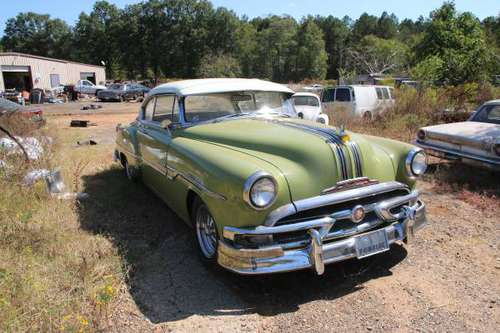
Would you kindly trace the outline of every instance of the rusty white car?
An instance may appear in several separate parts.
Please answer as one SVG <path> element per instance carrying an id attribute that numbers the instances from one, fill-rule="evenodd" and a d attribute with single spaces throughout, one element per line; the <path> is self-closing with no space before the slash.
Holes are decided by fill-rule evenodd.
<path id="1" fill-rule="evenodd" d="M 456 160 L 465 163 L 483 167 L 494 170 L 500 171 L 500 100 L 492 100 L 482 105 L 471 117 L 468 121 L 430 126 L 421 128 L 417 134 L 416 144 L 422 148 L 430 155 L 450 160 Z"/>

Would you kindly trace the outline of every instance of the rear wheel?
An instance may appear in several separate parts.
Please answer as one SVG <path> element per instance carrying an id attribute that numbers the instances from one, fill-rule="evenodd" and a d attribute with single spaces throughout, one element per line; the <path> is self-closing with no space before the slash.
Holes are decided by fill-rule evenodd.
<path id="1" fill-rule="evenodd" d="M 139 173 L 138 169 L 135 167 L 129 164 L 129 163 L 126 158 L 127 157 L 122 157 L 122 165 L 123 165 L 126 177 L 131 181 L 135 181 L 138 179 Z"/>
<path id="2" fill-rule="evenodd" d="M 203 261 L 211 262 L 215 262 L 217 257 L 218 237 L 217 229 L 215 221 L 207 207 L 198 197 L 196 197 L 192 207 L 192 214 L 193 224 L 195 225 L 197 242 Z"/>
<path id="3" fill-rule="evenodd" d="M 366 111 L 363 115 L 363 120 L 367 121 L 371 121 L 372 119 L 372 113 L 370 111 Z"/>

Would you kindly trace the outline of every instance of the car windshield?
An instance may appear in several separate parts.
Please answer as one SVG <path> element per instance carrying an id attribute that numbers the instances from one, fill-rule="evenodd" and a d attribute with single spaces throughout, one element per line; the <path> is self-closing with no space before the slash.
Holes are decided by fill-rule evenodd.
<path id="1" fill-rule="evenodd" d="M 311 106 L 318 107 L 319 105 L 318 99 L 312 96 L 295 96 L 294 98 L 293 96 L 294 105 L 297 106 Z"/>
<path id="2" fill-rule="evenodd" d="M 274 114 L 286 116 L 295 116 L 295 111 L 291 102 L 289 94 L 278 92 L 267 92 L 241 91 L 240 92 L 220 93 L 197 95 L 187 96 L 184 100 L 184 108 L 185 120 L 189 122 L 196 122 L 213 120 L 224 117 L 228 118 L 240 116 L 267 114 Z"/>
<path id="3" fill-rule="evenodd" d="M 126 86 L 119 84 L 113 84 L 109 86 L 109 89 L 116 90 L 124 90 L 124 87 Z"/>
<path id="4" fill-rule="evenodd" d="M 486 105 L 482 107 L 472 116 L 471 121 L 480 122 L 491 123 L 500 125 L 500 105 L 497 105 L 494 104 L 490 105 Z"/>

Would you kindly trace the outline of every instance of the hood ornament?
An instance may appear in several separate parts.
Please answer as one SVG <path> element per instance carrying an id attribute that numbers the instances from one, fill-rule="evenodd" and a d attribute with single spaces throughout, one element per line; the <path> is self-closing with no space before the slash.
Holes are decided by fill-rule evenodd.
<path id="1" fill-rule="evenodd" d="M 357 188 L 378 184 L 379 182 L 378 180 L 374 180 L 370 179 L 367 177 L 357 177 L 359 178 L 355 178 L 337 182 L 335 186 L 325 189 L 321 192 L 321 195 L 329 194 L 335 192 L 339 192 L 352 189 Z"/>
<path id="2" fill-rule="evenodd" d="M 342 124 L 336 129 L 336 135 L 340 137 L 342 141 L 342 142 L 346 143 L 346 142 L 350 141 L 350 137 L 349 136 L 346 132 L 345 130 L 345 126 L 346 125 Z"/>

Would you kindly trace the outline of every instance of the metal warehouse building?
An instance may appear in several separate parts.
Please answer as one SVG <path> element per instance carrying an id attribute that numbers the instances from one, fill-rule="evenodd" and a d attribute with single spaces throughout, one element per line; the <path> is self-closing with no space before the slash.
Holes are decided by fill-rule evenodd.
<path id="1" fill-rule="evenodd" d="M 29 91 L 34 88 L 49 89 L 61 85 L 75 84 L 79 79 L 86 79 L 96 84 L 101 82 L 105 82 L 105 68 L 102 66 L 78 63 L 70 61 L 49 58 L 21 53 L 8 52 L 6 53 L 0 53 L 0 91 L 14 88 L 18 91 L 26 90 Z"/>

